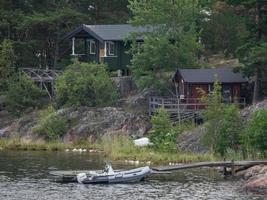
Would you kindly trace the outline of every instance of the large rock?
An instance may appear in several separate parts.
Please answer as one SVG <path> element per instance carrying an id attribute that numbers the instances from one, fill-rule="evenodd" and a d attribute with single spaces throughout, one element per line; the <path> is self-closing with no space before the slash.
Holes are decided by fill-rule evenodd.
<path id="1" fill-rule="evenodd" d="M 129 95 L 125 98 L 120 99 L 118 102 L 118 106 L 122 107 L 125 109 L 129 110 L 133 113 L 147 115 L 149 111 L 148 109 L 149 107 L 149 97 L 158 95 L 158 93 L 156 90 L 152 89 L 144 89 L 143 91 Z"/>
<path id="2" fill-rule="evenodd" d="M 204 153 L 208 151 L 208 149 L 202 144 L 201 143 L 201 139 L 205 131 L 205 130 L 204 126 L 198 126 L 192 130 L 184 132 L 180 135 L 178 136 L 177 141 L 177 148 L 183 151 L 188 151 L 198 153 Z"/>
<path id="3" fill-rule="evenodd" d="M 67 117 L 70 127 L 68 131 L 64 137 L 64 141 L 70 141 L 81 138 L 90 138 L 94 139 L 99 136 L 106 134 L 114 134 L 121 133 L 126 134 L 135 139 L 143 136 L 151 127 L 148 117 L 136 115 L 124 111 L 120 109 L 112 107 L 100 108 L 79 107 L 77 108 L 72 108 L 62 109 L 57 111 L 58 114 Z M 37 122 L 37 113 L 31 113 L 13 123 L 12 125 L 2 129 L 6 132 L 3 135 L 6 137 L 12 136 L 17 134 L 23 137 L 33 137 L 37 136 L 32 131 Z"/>
<path id="4" fill-rule="evenodd" d="M 258 110 L 262 110 L 263 109 L 267 110 L 267 99 L 266 99 L 262 101 L 257 103 L 254 105 L 249 106 L 245 108 L 241 111 L 241 115 L 244 119 L 248 119 L 252 114 Z"/>
<path id="5" fill-rule="evenodd" d="M 114 107 L 98 108 L 94 109 L 86 107 L 80 107 L 78 108 L 73 108 L 62 110 L 65 116 L 70 120 L 75 122 L 75 125 L 71 127 L 66 136 L 65 139 L 79 136 L 80 137 L 92 137 L 101 136 L 105 134 L 124 133 L 135 139 L 143 136 L 151 127 L 150 123 L 148 118 L 144 116 L 135 115 Z"/>
<path id="6" fill-rule="evenodd" d="M 242 192 L 243 191 L 247 193 L 250 193 L 262 195 L 267 195 L 267 166 L 261 165 L 256 165 L 258 166 L 254 166 L 246 170 L 244 174 L 244 178 L 246 181 L 246 182 L 242 188 Z"/>
<path id="7" fill-rule="evenodd" d="M 20 136 L 26 138 L 34 138 L 39 137 L 35 134 L 33 134 L 32 128 L 36 125 L 38 117 L 37 119 L 37 115 L 38 116 L 36 112 L 33 112 L 29 114 L 22 117 L 18 119 L 13 120 L 12 123 L 5 127 L 1 127 L 3 128 L 0 130 L 1 133 L 2 131 L 2 135 L 0 135 L 0 137 L 5 137 L 7 138 L 16 136 Z"/>

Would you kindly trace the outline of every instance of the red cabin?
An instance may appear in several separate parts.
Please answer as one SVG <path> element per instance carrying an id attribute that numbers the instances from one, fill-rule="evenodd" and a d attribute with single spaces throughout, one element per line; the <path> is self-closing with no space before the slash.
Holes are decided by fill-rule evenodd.
<path id="1" fill-rule="evenodd" d="M 245 98 L 243 90 L 245 87 L 248 81 L 241 73 L 235 73 L 232 68 L 223 68 L 201 69 L 179 69 L 175 74 L 174 80 L 178 88 L 178 92 L 180 96 L 180 99 L 182 99 L 188 103 L 192 100 L 201 98 L 199 91 L 199 87 L 207 93 L 212 91 L 215 80 L 217 80 L 221 83 L 222 87 L 222 93 L 225 103 L 245 103 Z"/>

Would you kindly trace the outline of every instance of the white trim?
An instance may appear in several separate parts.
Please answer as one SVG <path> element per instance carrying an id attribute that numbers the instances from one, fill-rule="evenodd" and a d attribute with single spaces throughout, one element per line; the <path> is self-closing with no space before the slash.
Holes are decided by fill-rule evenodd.
<path id="1" fill-rule="evenodd" d="M 117 57 L 116 52 L 116 47 L 114 42 L 112 41 L 105 41 L 104 44 L 104 57 Z M 112 54 L 110 46 L 113 45 L 113 49 L 114 51 Z"/>
<path id="2" fill-rule="evenodd" d="M 81 53 L 83 54 L 72 54 L 72 56 L 83 56 L 87 54 L 85 54 Z"/>
<path id="3" fill-rule="evenodd" d="M 72 54 L 70 55 L 75 55 L 75 37 L 73 37 L 72 40 Z"/>
<path id="4" fill-rule="evenodd" d="M 113 56 L 100 56 L 100 58 L 111 57 L 119 57 L 115 55 Z"/>
<path id="5" fill-rule="evenodd" d="M 104 42 L 104 57 L 107 57 L 107 42 Z"/>
<path id="6" fill-rule="evenodd" d="M 96 42 L 93 40 L 89 40 L 89 53 L 93 55 L 97 54 L 96 53 Z M 92 45 L 94 45 L 94 49 L 92 49 Z M 92 51 L 93 50 L 95 51 Z"/>
<path id="7" fill-rule="evenodd" d="M 109 46 L 109 56 L 115 56 L 115 43 L 113 42 L 108 42 Z M 112 49 L 111 48 L 110 49 L 111 45 L 113 45 L 113 52 L 112 54 L 110 50 Z"/>

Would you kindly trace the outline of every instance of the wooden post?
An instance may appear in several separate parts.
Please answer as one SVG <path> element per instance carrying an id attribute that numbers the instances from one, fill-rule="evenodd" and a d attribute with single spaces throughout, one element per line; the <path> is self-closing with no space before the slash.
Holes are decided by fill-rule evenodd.
<path id="1" fill-rule="evenodd" d="M 232 176 L 235 176 L 235 171 L 234 160 L 232 160 L 231 163 L 232 164 L 231 167 L 231 172 Z"/>
<path id="2" fill-rule="evenodd" d="M 151 116 L 151 105 L 152 107 L 151 102 L 151 98 L 153 97 L 148 97 L 149 99 L 149 116 Z"/>

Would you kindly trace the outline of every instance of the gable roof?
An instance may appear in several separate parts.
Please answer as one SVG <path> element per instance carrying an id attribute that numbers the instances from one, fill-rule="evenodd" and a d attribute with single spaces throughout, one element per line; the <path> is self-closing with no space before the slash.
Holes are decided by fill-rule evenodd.
<path id="1" fill-rule="evenodd" d="M 121 41 L 128 37 L 131 33 L 136 33 L 149 32 L 149 28 L 147 27 L 137 27 L 127 24 L 107 25 L 84 25 L 83 23 L 83 25 L 79 27 L 73 31 L 68 34 L 65 38 L 71 38 L 82 31 L 84 31 L 97 39 L 101 41 Z"/>
<path id="2" fill-rule="evenodd" d="M 236 73 L 233 70 L 233 68 L 225 67 L 226 68 L 222 68 L 202 69 L 179 69 L 178 71 L 185 82 L 190 83 L 212 83 L 216 81 L 216 78 L 219 82 L 224 83 L 243 83 L 248 81 L 240 72 Z"/>

